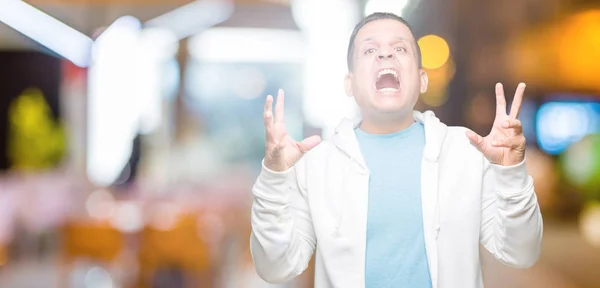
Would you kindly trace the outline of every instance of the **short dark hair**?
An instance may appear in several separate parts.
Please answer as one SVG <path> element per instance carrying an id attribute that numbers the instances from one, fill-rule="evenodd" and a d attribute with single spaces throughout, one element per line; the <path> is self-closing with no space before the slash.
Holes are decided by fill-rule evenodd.
<path id="1" fill-rule="evenodd" d="M 350 38 L 348 48 L 347 61 L 348 71 L 352 71 L 354 62 L 354 49 L 355 47 L 354 42 L 357 35 L 360 30 L 367 24 L 374 21 L 379 20 L 383 20 L 388 19 L 397 21 L 403 24 L 408 27 L 409 31 L 414 35 L 412 28 L 408 22 L 403 18 L 392 13 L 382 12 L 378 12 L 371 14 L 364 18 L 355 26 Z M 418 44 L 416 38 L 414 43 L 418 59 L 418 64 L 420 69 L 422 67 L 421 52 Z"/>

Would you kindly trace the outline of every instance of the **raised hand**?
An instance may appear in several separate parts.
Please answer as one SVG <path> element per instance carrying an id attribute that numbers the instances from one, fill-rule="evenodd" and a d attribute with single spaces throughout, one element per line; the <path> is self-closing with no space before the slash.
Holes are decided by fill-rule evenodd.
<path id="1" fill-rule="evenodd" d="M 273 117 L 272 107 L 273 101 L 273 97 L 268 95 L 265 103 L 264 112 L 264 121 L 266 132 L 266 148 L 264 164 L 267 168 L 273 171 L 282 172 L 290 168 L 307 152 L 318 145 L 322 139 L 317 135 L 307 138 L 300 142 L 295 141 L 286 131 L 284 120 L 284 91 L 280 89 L 277 96 L 277 100 L 275 108 L 275 117 Z"/>
<path id="2" fill-rule="evenodd" d="M 525 159 L 526 140 L 523 134 L 521 121 L 517 119 L 522 101 L 524 91 L 526 86 L 524 83 L 520 83 L 516 90 L 511 108 L 510 113 L 506 115 L 506 101 L 503 87 L 501 83 L 497 83 L 495 89 L 497 106 L 495 119 L 491 131 L 487 136 L 483 137 L 470 130 L 466 132 L 467 136 L 471 142 L 491 163 L 500 165 L 509 166 L 521 163 Z"/>

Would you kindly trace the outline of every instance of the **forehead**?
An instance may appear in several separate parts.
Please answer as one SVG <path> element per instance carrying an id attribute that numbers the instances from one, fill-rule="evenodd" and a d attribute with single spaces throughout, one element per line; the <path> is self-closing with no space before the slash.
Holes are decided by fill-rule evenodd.
<path id="1" fill-rule="evenodd" d="M 382 19 L 380 20 L 375 20 L 364 25 L 357 34 L 355 40 L 355 44 L 359 44 L 366 40 L 370 40 L 379 41 L 386 40 L 392 38 L 399 38 L 411 40 L 414 40 L 414 37 L 411 32 L 409 28 L 404 24 L 396 20 L 390 19 Z"/>

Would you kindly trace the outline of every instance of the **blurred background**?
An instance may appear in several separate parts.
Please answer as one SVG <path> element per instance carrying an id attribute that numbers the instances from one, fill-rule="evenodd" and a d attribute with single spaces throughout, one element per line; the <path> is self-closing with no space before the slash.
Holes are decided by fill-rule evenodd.
<path id="1" fill-rule="evenodd" d="M 545 220 L 543 252 L 539 264 L 523 272 L 499 265 L 483 250 L 485 287 L 600 287 L 600 71 L 600 2 L 596 0 L 529 0 L 513 1 L 433 0 L 115 0 L 0 0 L 0 287 L 312 287 L 312 266 L 299 278 L 284 285 L 267 285 L 256 275 L 249 252 L 251 187 L 259 171 L 264 149 L 262 110 L 265 96 L 286 89 L 286 125 L 296 139 L 319 133 L 327 138 L 341 118 L 357 113 L 355 103 L 343 94 L 347 42 L 354 24 L 371 11 L 395 12 L 412 23 L 430 79 L 430 87 L 417 106 L 418 110 L 433 110 L 446 124 L 467 126 L 482 134 L 490 131 L 495 109 L 494 83 L 504 82 L 507 95 L 512 95 L 519 81 L 528 84 L 520 118 L 528 141 L 527 160 Z"/>

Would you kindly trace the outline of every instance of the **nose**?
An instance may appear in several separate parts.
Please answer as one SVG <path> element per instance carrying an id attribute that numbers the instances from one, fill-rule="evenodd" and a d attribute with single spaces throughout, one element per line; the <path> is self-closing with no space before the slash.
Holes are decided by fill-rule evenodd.
<path id="1" fill-rule="evenodd" d="M 378 56 L 378 59 L 381 60 L 387 59 L 390 60 L 394 58 L 394 54 L 392 53 L 390 53 L 382 51 Z"/>

